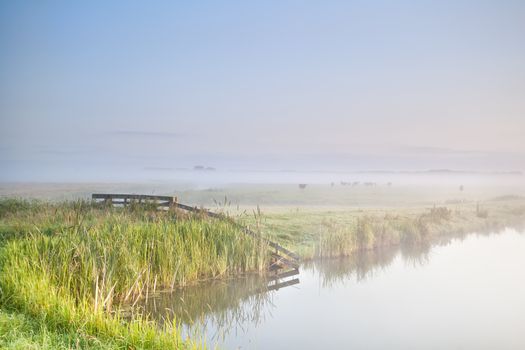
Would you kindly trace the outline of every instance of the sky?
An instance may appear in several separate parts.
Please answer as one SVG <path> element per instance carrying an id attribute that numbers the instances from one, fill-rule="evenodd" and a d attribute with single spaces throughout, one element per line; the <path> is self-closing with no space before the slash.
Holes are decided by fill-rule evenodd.
<path id="1" fill-rule="evenodd" d="M 525 171 L 525 1 L 153 1 L 149 2 L 121 1 L 0 1 L 0 181 L 51 181 L 119 179 L 131 171 L 142 175 L 153 169 L 190 169 L 199 164 L 220 169 L 243 170 L 320 170 L 325 171 L 450 169 L 492 171 Z"/>

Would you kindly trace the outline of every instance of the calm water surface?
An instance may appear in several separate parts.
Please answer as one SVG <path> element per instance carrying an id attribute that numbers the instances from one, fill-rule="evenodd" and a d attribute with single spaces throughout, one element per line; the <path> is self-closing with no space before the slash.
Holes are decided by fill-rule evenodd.
<path id="1" fill-rule="evenodd" d="M 160 322 L 176 314 L 186 336 L 200 337 L 212 346 L 216 344 L 222 349 L 326 349 L 525 349 L 525 234 L 507 230 L 498 234 L 484 235 L 470 235 L 463 239 L 453 239 L 430 247 L 390 250 L 365 254 L 351 258 L 312 263 L 302 266 L 299 275 L 290 277 L 285 280 L 299 279 L 300 283 L 264 293 L 267 281 L 254 277 L 227 282 L 219 282 L 158 295 L 145 306 Z"/>

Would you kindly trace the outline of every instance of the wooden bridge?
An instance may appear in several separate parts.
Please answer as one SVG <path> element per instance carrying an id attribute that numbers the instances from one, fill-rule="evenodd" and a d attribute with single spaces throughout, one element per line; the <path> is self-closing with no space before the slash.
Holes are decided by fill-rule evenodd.
<path id="1" fill-rule="evenodd" d="M 269 268 L 276 273 L 271 280 L 274 281 L 279 276 L 286 277 L 298 274 L 300 257 L 295 253 L 268 239 L 261 236 L 247 227 L 239 224 L 229 217 L 223 214 L 212 212 L 206 209 L 185 205 L 177 202 L 177 197 L 152 195 L 122 194 L 101 194 L 97 193 L 91 195 L 94 201 L 107 203 L 109 205 L 126 207 L 133 204 L 146 204 L 155 205 L 158 210 L 167 210 L 171 208 L 177 208 L 182 210 L 204 214 L 210 217 L 229 221 L 244 233 L 250 236 L 263 241 L 272 249 L 272 262 Z M 286 268 L 290 269 L 289 271 L 279 272 Z"/>

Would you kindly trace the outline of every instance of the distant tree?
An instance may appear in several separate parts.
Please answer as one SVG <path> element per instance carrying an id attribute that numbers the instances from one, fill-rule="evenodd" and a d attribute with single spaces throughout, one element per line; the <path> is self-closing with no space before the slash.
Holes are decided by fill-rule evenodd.
<path id="1" fill-rule="evenodd" d="M 459 190 L 462 191 L 464 190 L 464 186 L 462 185 L 460 185 Z"/>

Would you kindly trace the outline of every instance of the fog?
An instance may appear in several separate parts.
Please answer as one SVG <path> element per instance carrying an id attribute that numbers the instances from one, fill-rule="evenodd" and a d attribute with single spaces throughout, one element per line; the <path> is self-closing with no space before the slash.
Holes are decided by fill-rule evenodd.
<path id="1" fill-rule="evenodd" d="M 153 5 L 127 2 L 74 4 L 57 2 L 32 4 L 2 2 L 0 10 L 0 181 L 142 181 L 208 179 L 213 176 L 189 173 L 195 166 L 214 167 L 216 182 L 278 182 L 276 171 L 424 171 L 434 169 L 492 172 L 525 170 L 525 93 L 524 4 L 520 2 L 396 2 L 336 2 L 326 5 L 290 1 L 253 4 L 228 2 L 200 4 L 160 3 Z M 281 181 L 289 181 L 290 176 L 280 173 Z"/>

